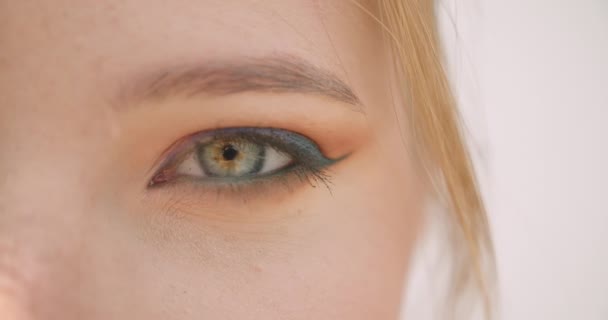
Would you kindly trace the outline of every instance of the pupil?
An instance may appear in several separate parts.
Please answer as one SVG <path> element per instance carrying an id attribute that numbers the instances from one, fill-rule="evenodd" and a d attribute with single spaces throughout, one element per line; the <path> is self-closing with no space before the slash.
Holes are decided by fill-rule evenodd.
<path id="1" fill-rule="evenodd" d="M 239 151 L 236 149 L 231 145 L 226 145 L 223 149 L 223 153 L 222 155 L 225 161 L 231 161 L 235 159 L 238 155 Z"/>

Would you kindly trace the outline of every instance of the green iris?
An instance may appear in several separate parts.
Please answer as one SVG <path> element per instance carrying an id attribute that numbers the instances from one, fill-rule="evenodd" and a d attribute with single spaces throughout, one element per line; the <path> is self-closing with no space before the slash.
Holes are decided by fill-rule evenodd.
<path id="1" fill-rule="evenodd" d="M 266 146 L 242 139 L 236 138 L 231 139 L 222 139 L 214 140 L 208 143 L 199 145 L 196 150 L 196 155 L 201 168 L 208 177 L 239 177 L 253 175 L 259 173 L 264 164 Z"/>

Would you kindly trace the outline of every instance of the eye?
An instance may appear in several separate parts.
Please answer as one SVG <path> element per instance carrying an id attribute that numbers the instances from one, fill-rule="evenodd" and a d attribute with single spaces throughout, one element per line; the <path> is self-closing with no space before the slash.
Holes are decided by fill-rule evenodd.
<path id="1" fill-rule="evenodd" d="M 311 180 L 324 179 L 328 176 L 323 171 L 329 166 L 337 161 L 324 156 L 315 142 L 305 136 L 286 130 L 271 128 L 227 128 L 198 133 L 187 138 L 170 151 L 169 155 L 150 182 L 148 186 L 159 186 L 166 183 L 183 179 L 188 179 L 203 183 L 228 184 L 245 183 L 278 177 L 288 174 L 295 174 L 302 180 L 306 179 Z"/>
<path id="2" fill-rule="evenodd" d="M 192 155 L 186 158 L 177 168 L 177 173 L 193 176 L 216 178 L 228 178 L 251 177 L 274 172 L 283 169 L 290 164 L 293 160 L 291 156 L 278 150 L 274 147 L 257 143 L 241 137 L 228 137 L 226 138 L 216 138 L 204 143 L 197 144 Z"/>

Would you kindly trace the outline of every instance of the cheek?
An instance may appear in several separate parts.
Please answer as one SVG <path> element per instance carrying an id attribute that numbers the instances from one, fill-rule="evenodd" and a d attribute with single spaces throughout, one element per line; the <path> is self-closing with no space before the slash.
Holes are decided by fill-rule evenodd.
<path id="1" fill-rule="evenodd" d="M 283 240 L 252 246 L 243 254 L 243 245 L 237 242 L 223 241 L 215 244 L 225 252 L 239 252 L 238 257 L 223 253 L 201 263 L 202 269 L 185 262 L 182 270 L 173 275 L 180 280 L 170 282 L 184 284 L 183 291 L 189 292 L 191 297 L 199 297 L 206 302 L 195 304 L 204 312 L 213 312 L 209 317 L 220 317 L 229 314 L 241 319 L 395 319 L 400 306 L 402 287 L 407 270 L 408 260 L 420 224 L 421 210 L 421 195 L 411 174 L 404 170 L 408 164 L 397 160 L 403 158 L 396 155 L 387 158 L 378 156 L 392 150 L 377 146 L 370 149 L 337 168 L 331 195 L 325 190 L 307 194 L 297 201 L 298 205 L 284 207 L 284 211 L 299 211 L 305 218 L 296 225 L 289 224 L 282 229 Z M 380 164 L 381 159 L 393 159 L 394 163 L 385 160 Z M 174 268 L 169 263 L 166 268 Z"/>
<path id="2" fill-rule="evenodd" d="M 172 319 L 207 318 L 212 319 L 397 319 L 409 257 L 420 225 L 424 193 L 396 131 L 385 128 L 360 150 L 334 168 L 331 193 L 323 186 L 296 192 L 280 205 L 267 204 L 257 207 L 246 203 L 232 215 L 221 218 L 210 216 L 194 221 L 160 213 L 152 231 L 143 227 L 140 219 L 107 222 L 107 231 L 99 229 L 99 234 L 112 232 L 106 241 L 91 241 L 99 248 L 91 248 L 90 270 L 98 270 L 90 286 L 95 306 L 107 313 L 107 318 L 119 318 L 127 313 L 131 318 Z M 148 214 L 132 212 L 119 216 L 136 217 Z M 246 218 L 253 212 L 269 218 Z"/>

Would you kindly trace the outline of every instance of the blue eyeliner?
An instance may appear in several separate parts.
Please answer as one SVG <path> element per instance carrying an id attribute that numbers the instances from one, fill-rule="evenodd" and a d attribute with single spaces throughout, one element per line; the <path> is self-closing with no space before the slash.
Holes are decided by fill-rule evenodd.
<path id="1" fill-rule="evenodd" d="M 291 131 L 274 128 L 241 127 L 233 127 L 200 132 L 188 137 L 170 153 L 150 182 L 149 187 L 158 186 L 175 178 L 180 178 L 180 174 L 175 174 L 175 169 L 183 160 L 186 156 L 196 151 L 197 147 L 217 141 L 241 141 L 271 148 L 283 153 L 291 158 L 291 163 L 287 166 L 276 171 L 260 174 L 245 175 L 237 177 L 187 177 L 196 182 L 211 184 L 246 184 L 287 175 L 291 173 L 296 175 L 300 180 L 321 181 L 327 185 L 328 175 L 324 172 L 327 168 L 344 159 L 346 156 L 336 159 L 326 157 L 315 142 L 306 136 Z"/>

